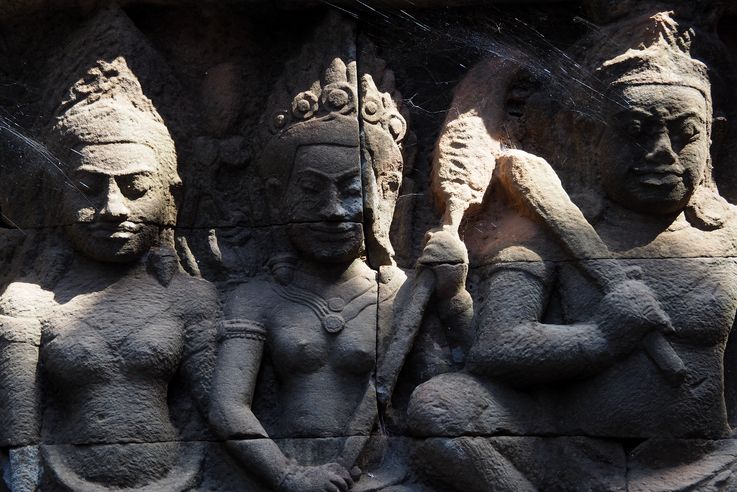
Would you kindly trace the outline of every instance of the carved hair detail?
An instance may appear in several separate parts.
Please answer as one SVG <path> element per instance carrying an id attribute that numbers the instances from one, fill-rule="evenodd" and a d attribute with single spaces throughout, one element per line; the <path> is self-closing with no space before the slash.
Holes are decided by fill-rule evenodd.
<path id="1" fill-rule="evenodd" d="M 46 132 L 49 146 L 63 168 L 70 166 L 75 152 L 83 145 L 122 143 L 134 143 L 149 146 L 156 155 L 160 179 L 170 188 L 182 185 L 177 168 L 177 155 L 174 142 L 165 122 L 152 101 L 145 93 L 138 76 L 131 67 L 132 58 L 137 58 L 135 62 L 140 64 L 142 56 L 153 56 L 151 48 L 132 22 L 120 11 L 105 11 L 94 17 L 69 43 L 69 51 L 75 52 L 79 59 L 65 71 L 54 73 L 49 94 L 59 94 Z M 170 189 L 166 192 L 167 214 L 162 225 L 172 226 L 176 225 L 176 205 Z M 67 87 L 57 88 L 60 80 Z"/>
<path id="2" fill-rule="evenodd" d="M 394 82 L 392 73 L 385 69 L 383 61 L 377 59 L 372 45 L 366 49 L 360 64 L 369 66 L 369 70 L 362 73 L 359 80 L 354 45 L 356 41 L 354 26 L 336 14 L 330 14 L 318 29 L 314 40 L 305 46 L 299 56 L 286 64 L 284 76 L 280 79 L 271 95 L 262 126 L 268 129 L 271 135 L 279 135 L 290 132 L 306 123 L 313 125 L 332 120 L 341 115 L 357 115 L 366 123 L 379 125 L 392 136 L 396 144 L 402 143 L 407 130 L 407 124 L 397 105 L 398 94 L 394 94 Z M 374 80 L 375 75 L 381 75 L 381 91 Z M 381 70 L 382 74 L 376 74 L 375 70 Z M 315 62 L 322 57 L 323 63 Z M 361 100 L 360 113 L 357 109 Z"/>
<path id="3" fill-rule="evenodd" d="M 382 265 L 394 265 L 394 248 L 390 240 L 390 233 L 396 205 L 407 166 L 405 162 L 406 154 L 404 145 L 408 138 L 408 125 L 401 105 L 402 95 L 396 90 L 393 72 L 386 68 L 384 61 L 375 55 L 375 47 L 366 39 L 363 44 L 365 48 L 361 56 L 362 69 L 372 74 L 364 73 L 360 80 L 360 116 L 362 124 L 362 149 L 363 159 L 367 164 L 363 170 L 364 204 L 364 214 L 367 221 L 371 226 L 366 232 L 368 260 L 372 267 L 378 268 Z"/>
<path id="4" fill-rule="evenodd" d="M 102 62 L 89 70 L 86 77 L 78 82 L 71 90 L 77 97 L 73 104 L 68 100 L 61 105 L 59 114 L 54 118 L 51 130 L 56 148 L 73 150 L 80 145 L 114 143 L 138 143 L 148 146 L 155 151 L 162 169 L 161 175 L 178 185 L 175 147 L 167 127 L 149 99 L 144 95 L 140 86 L 123 58 L 116 58 L 112 63 Z M 116 73 L 114 77 L 106 76 L 112 72 Z"/>
<path id="5" fill-rule="evenodd" d="M 284 72 L 269 99 L 261 124 L 262 144 L 254 170 L 263 188 L 251 192 L 259 195 L 270 180 L 279 181 L 283 192 L 290 178 L 297 150 L 300 146 L 321 144 L 363 148 L 363 156 L 367 165 L 363 170 L 365 210 L 371 229 L 366 236 L 370 262 L 375 266 L 393 263 L 393 251 L 389 239 L 389 231 L 403 175 L 402 144 L 407 134 L 407 122 L 397 101 L 402 97 L 395 91 L 393 75 L 375 55 L 373 48 L 368 42 L 364 43 L 367 47 L 361 58 L 362 72 L 359 77 L 355 49 L 356 38 L 354 25 L 332 12 L 317 30 L 313 41 L 304 46 L 299 56 L 287 63 Z M 267 192 L 268 209 L 275 210 L 282 201 L 282 196 L 269 196 Z M 262 210 L 257 212 L 263 216 L 270 211 Z"/>
<path id="6" fill-rule="evenodd" d="M 310 120 L 325 121 L 330 120 L 339 115 L 356 114 L 357 98 L 355 85 L 350 81 L 355 73 L 354 67 L 347 66 L 345 62 L 339 58 L 335 58 L 325 72 L 323 81 L 324 85 L 313 83 L 312 89 L 303 91 L 294 96 L 288 109 L 284 109 L 273 111 L 269 127 L 273 135 L 288 131 L 292 126 L 301 124 Z"/>
<path id="7" fill-rule="evenodd" d="M 388 92 L 381 92 L 378 88 L 371 75 L 365 74 L 361 76 L 361 118 L 365 124 L 378 125 L 391 136 L 396 144 L 401 144 L 403 141 L 408 129 L 406 120 L 399 110 L 396 102 Z"/>
<path id="8" fill-rule="evenodd" d="M 659 12 L 644 19 L 637 19 L 643 40 L 639 45 L 605 61 L 596 69 L 596 73 L 607 86 L 609 90 L 642 85 L 668 85 L 691 88 L 702 94 L 706 104 L 705 120 L 708 138 L 711 138 L 713 114 L 711 88 L 707 65 L 692 57 L 690 53 L 695 34 L 694 29 L 681 27 L 673 18 L 674 12 Z M 713 177 L 713 168 L 710 155 L 701 180 L 695 191 L 685 212 L 687 218 L 694 226 L 707 230 L 723 227 L 728 207 L 727 202 L 718 193 Z"/>
<path id="9" fill-rule="evenodd" d="M 604 62 L 596 72 L 610 87 L 644 85 L 674 85 L 693 88 L 701 92 L 707 101 L 709 110 L 711 110 L 711 93 L 707 66 L 703 63 L 691 57 L 690 48 L 694 32 L 690 28 L 679 33 L 677 24 L 671 16 L 673 12 L 661 12 L 649 18 L 653 25 L 646 26 L 646 30 L 652 33 L 652 39 L 648 44 L 642 43 L 636 48 L 629 49 L 624 53 Z"/>

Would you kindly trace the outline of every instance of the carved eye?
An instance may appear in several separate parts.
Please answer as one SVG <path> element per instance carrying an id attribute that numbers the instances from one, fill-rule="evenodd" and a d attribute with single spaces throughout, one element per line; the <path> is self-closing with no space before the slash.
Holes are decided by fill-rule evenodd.
<path id="1" fill-rule="evenodd" d="M 642 124 L 640 120 L 631 120 L 627 125 L 626 129 L 628 134 L 634 137 L 642 135 Z"/>
<path id="2" fill-rule="evenodd" d="M 697 126 L 691 121 L 686 121 L 681 125 L 680 129 L 680 133 L 682 137 L 686 140 L 690 142 L 695 140 L 699 136 L 700 132 Z"/>
<path id="3" fill-rule="evenodd" d="M 95 195 L 101 192 L 103 180 L 98 176 L 92 173 L 81 172 L 77 174 L 75 181 L 76 187 L 83 193 L 87 195 Z"/>
<path id="4" fill-rule="evenodd" d="M 136 199 L 142 197 L 150 188 L 150 181 L 145 174 L 135 174 L 131 175 L 118 176 L 116 179 L 118 186 L 124 196 L 129 199 Z"/>
<path id="5" fill-rule="evenodd" d="M 360 175 L 351 175 L 342 178 L 337 184 L 341 195 L 344 197 L 361 197 L 363 192 L 362 188 L 362 184 L 361 180 Z"/>
<path id="6" fill-rule="evenodd" d="M 309 193 L 318 193 L 322 191 L 320 184 L 317 180 L 307 177 L 303 177 L 299 182 L 301 189 Z"/>
<path id="7" fill-rule="evenodd" d="M 344 188 L 344 194 L 347 196 L 351 197 L 355 197 L 362 196 L 362 191 L 361 187 L 360 182 L 358 183 L 353 183 L 348 186 Z"/>

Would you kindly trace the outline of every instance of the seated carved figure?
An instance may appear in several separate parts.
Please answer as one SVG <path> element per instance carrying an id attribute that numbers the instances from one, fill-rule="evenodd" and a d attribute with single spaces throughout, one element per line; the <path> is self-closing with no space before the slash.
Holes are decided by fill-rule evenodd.
<path id="1" fill-rule="evenodd" d="M 585 436 L 615 439 L 682 438 L 722 439 L 732 433 L 725 396 L 725 352 L 737 309 L 734 209 L 718 197 L 711 177 L 710 146 L 712 115 L 710 86 L 706 67 L 662 35 L 649 45 L 629 50 L 603 63 L 596 73 L 609 84 L 602 109 L 604 123 L 595 157 L 605 206 L 593 225 L 596 233 L 578 241 L 577 235 L 560 232 L 573 217 L 554 207 L 539 215 L 524 204 L 525 197 L 498 176 L 493 184 L 499 230 L 483 249 L 496 259 L 478 293 L 483 300 L 477 315 L 477 335 L 463 372 L 442 375 L 416 388 L 407 414 L 414 435 L 432 437 L 513 435 L 524 436 Z M 428 439 L 420 456 L 428 468 L 463 470 L 463 476 L 446 486 L 464 490 L 524 490 L 535 486 L 488 439 Z M 548 166 L 540 158 L 514 150 L 497 158 L 497 174 L 511 167 L 531 172 Z M 597 257 L 580 255 L 592 237 L 607 254 Z M 595 280 L 616 270 L 627 273 L 603 288 Z"/>
<path id="2" fill-rule="evenodd" d="M 371 76 L 356 77 L 356 64 L 341 51 L 340 27 L 334 24 L 320 28 L 315 42 L 304 47 L 301 55 L 287 65 L 287 72 L 270 98 L 265 121 L 271 128 L 256 166 L 254 180 L 263 186 L 262 204 L 270 224 L 274 247 L 267 273 L 238 284 L 226 298 L 222 331 L 211 397 L 210 422 L 242 469 L 274 491 L 348 491 L 359 472 L 354 467 L 378 416 L 373 375 L 376 360 L 377 308 L 393 298 L 393 292 L 378 293 L 377 273 L 362 259 L 365 250 L 363 181 L 359 143 L 359 99 L 375 101 L 366 117 L 367 133 L 385 141 L 384 155 L 395 158 L 401 180 L 401 156 L 399 148 L 406 124 L 388 95 L 378 91 Z M 264 377 L 263 366 L 274 370 L 267 396 L 257 390 L 257 380 Z M 393 210 L 393 201 L 381 206 Z M 387 162 L 374 162 L 377 169 Z"/>
<path id="3" fill-rule="evenodd" d="M 171 380 L 178 379 L 203 409 L 218 304 L 213 286 L 182 272 L 173 246 L 173 229 L 176 219 L 175 192 L 180 185 L 175 148 L 169 132 L 122 57 L 102 63 L 74 86 L 75 97 L 63 103 L 53 121 L 49 139 L 63 163 L 62 172 L 48 176 L 59 196 L 58 224 L 63 224 L 63 237 L 50 241 L 38 262 L 47 266 L 40 281 L 22 279 L 11 284 L 0 299 L 5 316 L 34 321 L 40 326 L 40 377 L 35 391 L 41 391 L 43 415 L 41 455 L 44 470 L 41 488 L 45 490 L 155 489 L 160 490 L 184 490 L 196 485 L 203 449 L 184 443 L 174 420 Z"/>

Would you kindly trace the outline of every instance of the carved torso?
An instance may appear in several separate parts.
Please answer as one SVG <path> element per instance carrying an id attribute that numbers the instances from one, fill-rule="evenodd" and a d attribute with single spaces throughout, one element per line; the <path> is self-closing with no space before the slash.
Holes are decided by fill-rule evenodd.
<path id="1" fill-rule="evenodd" d="M 276 411 L 278 415 L 263 418 L 262 422 L 273 422 L 273 429 L 267 429 L 271 437 L 326 436 L 342 436 L 351 431 L 347 427 L 367 391 L 373 391 L 368 384 L 375 363 L 377 300 L 377 285 L 374 272 L 358 260 L 353 265 L 358 267 L 352 276 L 333 285 L 311 275 L 297 271 L 293 282 L 283 286 L 275 280 L 251 281 L 238 288 L 234 295 L 239 299 L 244 316 L 259 317 L 266 330 L 266 349 L 278 382 Z M 257 314 L 253 312 L 253 304 L 264 306 Z"/>
<path id="2" fill-rule="evenodd" d="M 86 490 L 90 483 L 103 482 L 125 487 L 150 484 L 160 479 L 185 483 L 191 480 L 199 465 L 199 452 L 180 451 L 178 432 L 171 419 L 169 383 L 194 352 L 212 342 L 215 333 L 199 322 L 214 323 L 216 294 L 209 284 L 177 272 L 165 286 L 141 264 L 127 269 L 117 267 L 75 270 L 76 275 L 65 275 L 55 286 L 53 291 L 37 291 L 47 299 L 45 307 L 35 306 L 41 325 L 40 357 L 44 389 L 42 438 L 46 444 L 44 459 L 50 484 L 64 483 L 74 489 L 81 487 Z M 11 285 L 6 292 L 3 307 L 6 311 L 22 300 L 9 298 L 28 289 Z M 114 474 L 99 463 L 119 463 Z"/>
<path id="3" fill-rule="evenodd" d="M 183 353 L 184 333 L 181 319 L 172 307 L 169 293 L 152 277 L 145 275 L 134 279 L 125 278 L 100 292 L 79 295 L 56 308 L 45 324 L 42 338 L 41 355 L 46 374 L 54 387 L 65 388 L 65 392 L 59 395 L 59 403 L 65 417 L 59 419 L 54 433 L 61 440 L 75 439 L 85 442 L 106 442 L 113 431 L 118 439 L 134 440 L 147 439 L 170 440 L 175 434 L 169 419 L 166 397 L 166 386 L 178 367 Z M 120 405 L 129 406 L 130 412 L 119 412 Z"/>
<path id="4" fill-rule="evenodd" d="M 704 437 L 721 437 L 729 432 L 724 396 L 724 366 L 725 348 L 737 311 L 737 261 L 734 257 L 733 226 L 709 232 L 692 227 L 683 221 L 679 221 L 644 246 L 628 248 L 616 254 L 625 268 L 641 270 L 642 279 L 653 291 L 673 323 L 675 333 L 665 336 L 684 362 L 687 372 L 684 383 L 679 386 L 670 385 L 644 349 L 638 350 L 599 375 L 556 397 L 557 401 L 564 402 L 566 425 L 573 429 L 579 428 L 596 435 Z M 565 323 L 582 322 L 590 318 L 600 295 L 574 265 L 564 263 L 557 269 Z M 622 242 L 622 236 L 610 233 L 605 224 L 598 231 L 608 243 Z M 606 402 L 606 419 L 590 418 L 602 411 L 601 402 Z M 648 398 L 627 398 L 633 394 L 648 394 Z"/>
<path id="5" fill-rule="evenodd" d="M 641 279 L 653 292 L 674 325 L 675 333 L 665 336 L 684 363 L 687 371 L 685 381 L 680 385 L 670 384 L 642 346 L 597 373 L 580 374 L 563 386 L 541 387 L 537 392 L 556 416 L 558 432 L 602 436 L 637 437 L 721 437 L 729 432 L 724 396 L 725 347 L 737 312 L 737 263 L 733 241 L 734 228 L 729 221 L 725 227 L 711 231 L 704 231 L 690 225 L 682 217 L 643 243 L 639 234 L 623 235 L 624 225 L 605 217 L 596 228 L 612 252 L 615 261 Z M 587 324 L 595 318 L 603 293 L 575 260 L 566 255 L 544 229 L 539 231 L 546 237 L 536 237 L 529 242 L 530 248 L 507 248 L 500 253 L 494 271 L 507 269 L 524 270 L 547 285 L 552 300 L 544 308 L 541 321 L 557 325 Z M 507 309 L 502 306 L 485 306 L 484 309 Z M 628 230 L 633 231 L 642 224 L 632 223 Z M 630 398 L 646 394 L 649 398 Z"/>

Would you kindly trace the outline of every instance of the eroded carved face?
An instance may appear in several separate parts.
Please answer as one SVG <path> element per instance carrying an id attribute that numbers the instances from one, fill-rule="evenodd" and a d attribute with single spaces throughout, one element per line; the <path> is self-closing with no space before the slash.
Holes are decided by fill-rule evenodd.
<path id="1" fill-rule="evenodd" d="M 669 85 L 644 85 L 628 87 L 616 95 L 626 102 L 625 107 L 610 102 L 607 113 L 607 126 L 600 145 L 600 172 L 604 188 L 610 199 L 627 208 L 646 213 L 659 214 L 676 213 L 684 209 L 704 173 L 708 160 L 710 142 L 707 132 L 707 109 L 705 97 L 694 88 Z"/>
<path id="2" fill-rule="evenodd" d="M 344 262 L 357 258 L 361 251 L 363 242 L 362 215 L 363 205 L 359 148 L 330 145 L 310 145 L 301 147 L 296 154 L 293 171 L 285 197 L 285 217 L 289 224 L 288 231 L 291 242 L 301 253 L 314 260 L 330 262 Z"/>
<path id="3" fill-rule="evenodd" d="M 67 233 L 77 250 L 96 260 L 110 262 L 127 262 L 137 259 L 153 246 L 158 239 L 160 227 L 165 220 L 168 204 L 167 198 L 168 188 L 161 176 L 156 155 L 150 147 L 140 144 L 126 143 L 87 145 L 80 149 L 77 160 L 69 176 L 75 186 L 67 185 L 64 194 L 63 212 Z"/>

